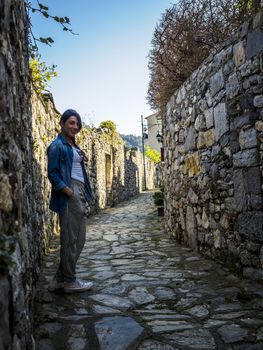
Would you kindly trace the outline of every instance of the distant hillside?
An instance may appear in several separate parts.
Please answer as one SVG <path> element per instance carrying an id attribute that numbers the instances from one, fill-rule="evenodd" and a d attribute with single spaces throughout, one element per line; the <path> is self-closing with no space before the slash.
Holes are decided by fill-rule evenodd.
<path id="1" fill-rule="evenodd" d="M 128 148 L 132 148 L 137 147 L 141 152 L 142 150 L 142 140 L 141 136 L 129 135 L 124 135 L 122 134 L 120 135 L 125 142 L 125 146 Z"/>

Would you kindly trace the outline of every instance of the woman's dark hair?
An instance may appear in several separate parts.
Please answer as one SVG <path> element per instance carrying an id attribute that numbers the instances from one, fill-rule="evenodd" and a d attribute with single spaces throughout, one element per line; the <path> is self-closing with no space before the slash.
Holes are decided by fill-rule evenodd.
<path id="1" fill-rule="evenodd" d="M 75 116 L 77 119 L 79 125 L 79 129 L 80 131 L 82 127 L 82 123 L 80 115 L 75 110 L 71 109 L 67 109 L 61 116 L 61 122 L 65 123 L 67 119 L 71 117 L 71 116 Z"/>
<path id="2" fill-rule="evenodd" d="M 65 123 L 68 118 L 72 116 L 76 116 L 79 126 L 79 130 L 81 130 L 82 126 L 81 118 L 79 114 L 74 110 L 72 109 L 68 109 L 62 114 L 61 118 L 61 122 Z M 72 140 L 74 145 L 79 151 L 80 155 L 84 161 L 88 161 L 88 158 L 83 150 L 81 150 L 79 146 L 76 144 L 75 137 L 73 137 Z"/>

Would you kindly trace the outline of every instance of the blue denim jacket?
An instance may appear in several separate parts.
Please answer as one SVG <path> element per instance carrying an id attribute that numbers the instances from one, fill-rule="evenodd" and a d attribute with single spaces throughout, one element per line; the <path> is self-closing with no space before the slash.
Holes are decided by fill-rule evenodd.
<path id="1" fill-rule="evenodd" d="M 47 150 L 48 160 L 48 177 L 52 185 L 51 197 L 50 202 L 50 209 L 60 214 L 63 214 L 66 208 L 68 196 L 61 191 L 63 188 L 71 186 L 71 174 L 73 159 L 73 149 L 64 137 L 60 133 L 55 140 L 49 145 Z M 84 161 L 82 161 L 81 164 L 83 172 L 86 198 L 89 203 L 93 197 L 91 188 L 88 176 L 84 165 Z"/>

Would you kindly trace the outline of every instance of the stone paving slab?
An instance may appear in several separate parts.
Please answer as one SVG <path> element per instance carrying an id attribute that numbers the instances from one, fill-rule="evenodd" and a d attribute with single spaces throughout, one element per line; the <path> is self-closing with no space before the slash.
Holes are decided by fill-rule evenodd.
<path id="1" fill-rule="evenodd" d="M 152 194 L 147 192 L 114 208 L 107 209 L 90 218 L 87 227 L 87 240 L 78 264 L 78 274 L 81 278 L 94 281 L 94 287 L 91 291 L 77 294 L 49 293 L 46 288 L 54 273 L 59 259 L 58 237 L 52 242 L 51 253 L 45 257 L 42 273 L 38 286 L 35 304 L 35 324 L 36 350 L 150 350 L 233 349 L 256 350 L 263 349 L 263 310 L 262 285 L 243 280 L 232 274 L 225 268 L 199 255 L 188 248 L 179 245 L 165 234 L 163 227 L 163 219 L 158 217 L 151 198 Z"/>

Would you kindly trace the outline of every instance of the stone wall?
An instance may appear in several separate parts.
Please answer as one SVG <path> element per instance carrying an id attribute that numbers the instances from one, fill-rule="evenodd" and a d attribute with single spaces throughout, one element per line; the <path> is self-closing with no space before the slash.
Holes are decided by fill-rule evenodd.
<path id="1" fill-rule="evenodd" d="M 202 64 L 170 99 L 164 119 L 165 167 L 164 177 L 166 198 L 165 203 L 166 229 L 179 241 L 185 243 L 197 250 L 221 261 L 249 277 L 262 279 L 263 275 L 263 218 L 262 205 L 263 201 L 262 184 L 263 169 L 262 165 L 263 155 L 263 41 L 263 16 L 262 11 L 252 21 L 245 23 L 237 34 L 226 42 Z"/>
<path id="2" fill-rule="evenodd" d="M 35 184 L 38 184 L 39 190 L 35 195 L 34 199 L 35 207 L 35 214 L 37 222 L 41 225 L 42 229 L 41 234 L 41 239 L 44 252 L 48 252 L 49 241 L 53 233 L 58 233 L 58 218 L 49 209 L 49 203 L 51 188 L 51 186 L 47 176 L 47 146 L 56 136 L 59 129 L 58 127 L 59 113 L 55 108 L 53 99 L 50 95 L 38 96 L 32 89 L 31 94 L 32 128 L 33 146 L 33 151 L 35 162 L 33 165 L 32 180 Z M 42 202 L 41 206 L 38 204 Z"/>
<path id="3" fill-rule="evenodd" d="M 28 70 L 27 31 L 27 18 L 23 0 L 0 0 L 0 114 L 1 118 L 0 129 L 0 141 L 1 145 L 0 156 L 0 308 L 1 312 L 0 323 L 0 349 L 31 349 L 33 345 L 31 322 L 31 312 L 33 296 L 33 285 L 39 270 L 39 261 L 42 248 L 41 237 L 41 228 L 35 207 L 42 209 L 42 197 L 38 184 L 34 182 L 34 169 L 39 170 L 32 149 L 32 121 L 30 107 L 30 90 Z"/>

